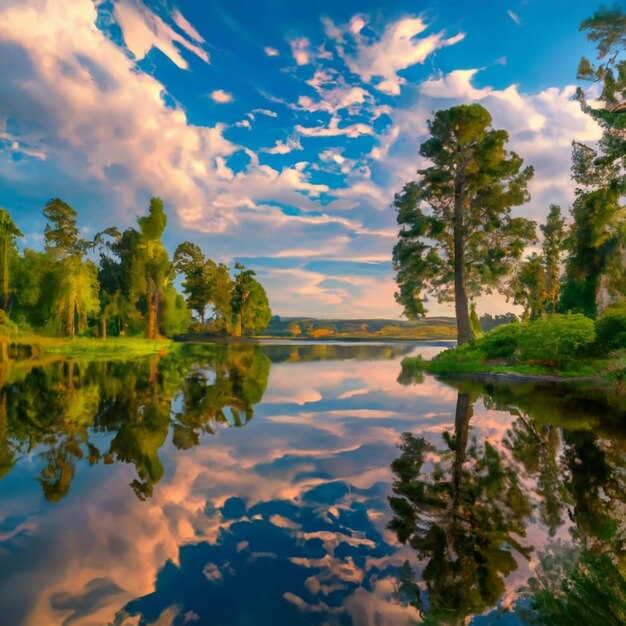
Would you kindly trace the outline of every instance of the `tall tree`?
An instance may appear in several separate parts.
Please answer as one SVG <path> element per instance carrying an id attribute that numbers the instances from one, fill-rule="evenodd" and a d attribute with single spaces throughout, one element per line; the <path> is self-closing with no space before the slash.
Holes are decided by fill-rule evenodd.
<path id="1" fill-rule="evenodd" d="M 24 236 L 23 235 L 12 219 L 7 210 L 0 208 L 0 241 L 2 272 L 2 308 L 8 315 L 10 308 L 11 263 L 12 263 L 11 253 L 15 245 L 15 238 Z"/>
<path id="2" fill-rule="evenodd" d="M 583 110 L 601 126 L 603 133 L 597 149 L 574 141 L 572 173 L 577 186 L 576 199 L 572 208 L 573 223 L 568 241 L 569 255 L 566 266 L 566 280 L 560 305 L 563 310 L 579 310 L 593 317 L 614 300 L 626 296 L 626 244 L 626 217 L 623 206 L 623 198 L 626 191 L 626 13 L 618 7 L 612 9 L 602 7 L 582 23 L 580 29 L 587 32 L 587 39 L 596 43 L 599 63 L 595 66 L 586 58 L 581 58 L 578 69 L 578 79 L 601 85 L 601 92 L 596 106 L 588 102 L 584 90 L 579 86 L 577 96 Z"/>
<path id="3" fill-rule="evenodd" d="M 533 320 L 538 318 L 545 312 L 546 298 L 546 276 L 543 257 L 534 253 L 521 264 L 515 273 L 511 281 L 510 295 L 512 295 L 514 304 L 523 306 L 524 310 L 522 315 L 522 319 L 527 320 Z"/>
<path id="4" fill-rule="evenodd" d="M 85 331 L 87 316 L 99 310 L 99 301 L 97 275 L 97 269 L 91 261 L 85 260 L 86 253 L 92 243 L 81 237 L 77 224 L 77 212 L 62 200 L 56 198 L 48 202 L 42 211 L 48 220 L 45 230 L 45 247 L 54 264 L 54 310 L 61 327 L 70 338 L 74 338 L 77 327 L 79 332 Z"/>
<path id="5" fill-rule="evenodd" d="M 560 207 L 552 204 L 545 223 L 539 226 L 543 234 L 542 251 L 540 255 L 534 253 L 518 266 L 512 278 L 507 295 L 513 297 L 514 303 L 524 307 L 523 319 L 536 319 L 547 312 L 554 312 L 559 298 L 561 286 L 561 261 L 566 233 Z"/>
<path id="6" fill-rule="evenodd" d="M 578 68 L 577 78 L 599 84 L 601 88 L 598 105 L 594 106 L 587 101 L 584 90 L 580 86 L 577 90 L 577 97 L 584 111 L 592 117 L 603 128 L 603 136 L 600 143 L 602 164 L 614 163 L 621 166 L 621 183 L 624 184 L 624 158 L 626 154 L 626 12 L 616 4 L 610 9 L 603 6 L 580 24 L 580 31 L 587 31 L 587 39 L 596 44 L 599 64 L 594 65 L 585 57 L 581 58 Z"/>
<path id="7" fill-rule="evenodd" d="M 267 295 L 263 287 L 254 277 L 256 273 L 252 270 L 247 269 L 242 265 L 238 263 L 234 266 L 239 272 L 235 277 L 232 302 L 232 307 L 235 324 L 235 336 L 242 336 L 247 333 L 257 331 L 267 327 L 271 319 L 272 315 Z"/>
<path id="8" fill-rule="evenodd" d="M 542 253 L 545 276 L 545 296 L 546 302 L 545 307 L 550 313 L 555 310 L 559 298 L 561 283 L 560 279 L 561 273 L 561 262 L 566 234 L 564 225 L 565 221 L 561 213 L 561 208 L 556 205 L 551 205 L 545 224 L 540 225 L 540 229 L 543 234 Z"/>
<path id="9" fill-rule="evenodd" d="M 432 162 L 431 166 L 418 171 L 419 180 L 407 184 L 394 200 L 400 232 L 393 256 L 399 290 L 395 297 L 409 318 L 425 315 L 423 296 L 431 292 L 440 302 L 454 300 L 459 344 L 465 343 L 473 338 L 469 314 L 469 299 L 502 286 L 502 280 L 509 272 L 513 261 L 519 259 L 525 246 L 535 235 L 535 224 L 527 219 L 511 217 L 511 209 L 528 201 L 527 185 L 533 174 L 533 167 L 522 168 L 523 160 L 516 153 L 506 151 L 508 132 L 491 128 L 491 114 L 478 103 L 438 111 L 428 125 L 431 137 L 420 146 L 420 155 Z"/>
<path id="10" fill-rule="evenodd" d="M 148 215 L 138 218 L 138 223 L 140 230 L 140 236 L 141 263 L 143 267 L 145 295 L 147 310 L 147 319 L 146 336 L 151 339 L 157 338 L 159 334 L 159 310 L 163 297 L 163 291 L 166 285 L 171 278 L 172 267 L 166 250 L 161 239 L 167 223 L 163 202 L 160 198 L 152 197 L 150 203 Z"/>
<path id="11" fill-rule="evenodd" d="M 212 301 L 213 293 L 213 288 L 217 266 L 214 261 L 205 258 L 199 246 L 190 242 L 182 242 L 176 249 L 174 256 L 174 266 L 177 272 L 183 274 L 185 278 L 182 284 L 183 289 L 189 309 L 196 312 L 200 320 L 204 325 L 207 308 Z"/>

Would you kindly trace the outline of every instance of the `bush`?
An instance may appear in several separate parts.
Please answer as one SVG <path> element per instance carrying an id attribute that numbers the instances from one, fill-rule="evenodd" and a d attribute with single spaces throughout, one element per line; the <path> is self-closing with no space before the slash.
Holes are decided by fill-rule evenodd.
<path id="1" fill-rule="evenodd" d="M 608 308 L 596 322 L 596 343 L 597 351 L 601 354 L 605 354 L 617 350 L 626 349 L 626 303 L 622 303 Z"/>
<path id="2" fill-rule="evenodd" d="M 521 358 L 527 361 L 562 362 L 577 356 L 588 354 L 595 340 L 596 335 L 594 321 L 581 314 L 569 314 L 563 315 L 553 314 L 541 318 L 533 323 L 525 325 L 518 342 Z"/>
<path id="3" fill-rule="evenodd" d="M 500 325 L 489 332 L 476 342 L 476 346 L 480 348 L 486 359 L 511 359 L 515 351 L 517 350 L 520 337 L 527 325 L 515 322 L 507 324 Z"/>

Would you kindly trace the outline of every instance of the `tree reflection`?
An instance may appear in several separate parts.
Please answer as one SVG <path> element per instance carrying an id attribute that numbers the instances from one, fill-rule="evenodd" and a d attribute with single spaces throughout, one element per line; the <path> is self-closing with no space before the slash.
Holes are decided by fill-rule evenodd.
<path id="1" fill-rule="evenodd" d="M 257 346 L 238 346 L 182 348 L 162 358 L 107 362 L 56 361 L 29 368 L 17 367 L 9 373 L 0 389 L 0 476 L 9 472 L 19 456 L 31 454 L 43 464 L 39 478 L 46 500 L 57 503 L 68 493 L 79 461 L 95 464 L 128 463 L 134 465 L 137 475 L 130 485 L 138 497 L 144 500 L 152 495 L 154 486 L 163 478 L 164 470 L 159 454 L 172 427 L 172 441 L 177 448 L 185 450 L 199 443 L 201 433 L 214 434 L 216 424 L 241 427 L 252 418 L 254 405 L 261 401 L 268 380 L 270 361 Z"/>
<path id="2" fill-rule="evenodd" d="M 515 469 L 499 451 L 487 441 L 470 440 L 469 427 L 475 399 L 471 393 L 459 392 L 456 406 L 454 433 L 444 432 L 445 447 L 439 449 L 420 437 L 407 433 L 402 436 L 400 457 L 392 463 L 394 496 L 388 499 L 394 515 L 389 527 L 397 533 L 399 540 L 415 549 L 419 558 L 428 560 L 421 576 L 426 588 L 417 582 L 408 561 L 402 569 L 397 592 L 397 598 L 416 607 L 429 624 L 461 624 L 468 615 L 482 612 L 496 603 L 505 591 L 504 577 L 517 568 L 514 552 L 528 559 L 532 548 L 522 545 L 516 537 L 525 537 L 526 523 L 532 511 L 529 499 L 522 489 Z"/>
<path id="3" fill-rule="evenodd" d="M 428 444 L 425 439 L 406 434 L 401 442 L 402 456 L 391 465 L 396 477 L 391 505 L 395 515 L 392 524 L 400 539 L 416 548 L 420 558 L 428 559 L 421 586 L 407 562 L 402 570 L 397 595 L 417 607 L 431 623 L 459 623 L 465 615 L 483 611 L 503 597 L 505 568 L 491 567 L 492 595 L 473 592 L 478 576 L 462 577 L 439 566 L 451 563 L 460 571 L 464 555 L 470 559 L 469 573 L 489 570 L 490 560 L 473 546 L 494 546 L 500 550 L 512 547 L 522 554 L 529 554 L 510 541 L 510 534 L 523 535 L 519 528 L 537 519 L 552 539 L 538 554 L 539 562 L 515 611 L 524 622 L 543 626 L 585 624 L 611 625 L 626 624 L 626 438 L 623 427 L 626 410 L 626 395 L 598 387 L 527 383 L 510 384 L 464 380 L 452 383 L 459 391 L 454 437 L 444 434 L 449 446 L 447 467 L 445 453 Z M 464 459 L 457 446 L 467 441 L 462 416 L 475 398 L 481 400 L 486 409 L 505 411 L 513 417 L 500 443 L 470 444 Z M 398 381 L 408 384 L 421 381 L 422 374 L 405 368 Z M 479 469 L 492 466 L 497 492 L 482 486 L 491 471 Z M 479 525 L 484 536 L 476 542 L 474 525 Z M 426 542 L 431 536 L 441 537 L 440 546 Z M 473 510 L 477 508 L 490 514 L 481 518 Z M 459 505 L 458 493 L 470 496 Z M 438 571 L 444 571 L 449 577 L 436 578 Z M 484 459 L 495 458 L 497 462 L 485 465 Z M 461 524 L 452 515 L 460 513 Z M 530 510 L 539 514 L 531 519 Z M 466 472 L 474 473 L 468 481 Z"/>

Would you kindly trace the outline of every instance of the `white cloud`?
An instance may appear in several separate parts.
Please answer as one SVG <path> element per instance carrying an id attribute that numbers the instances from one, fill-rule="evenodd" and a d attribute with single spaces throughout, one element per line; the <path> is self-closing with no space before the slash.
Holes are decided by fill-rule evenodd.
<path id="1" fill-rule="evenodd" d="M 157 48 L 181 69 L 188 69 L 188 63 L 181 55 L 175 44 L 182 46 L 205 62 L 209 63 L 209 54 L 200 46 L 205 42 L 179 11 L 175 13 L 174 19 L 177 24 L 192 41 L 182 36 L 165 23 L 160 17 L 153 13 L 142 4 L 137 4 L 127 0 L 122 0 L 114 5 L 114 15 L 122 31 L 123 37 L 127 47 L 137 60 L 142 60 L 153 47 Z"/>
<path id="2" fill-rule="evenodd" d="M 211 92 L 210 96 L 213 101 L 217 103 L 222 104 L 233 102 L 233 98 L 232 94 L 220 89 Z"/>
<path id="3" fill-rule="evenodd" d="M 508 15 L 511 19 L 516 25 L 520 26 L 522 25 L 522 21 L 520 17 L 514 12 L 510 9 L 506 11 Z"/>
<path id="4" fill-rule="evenodd" d="M 338 27 L 328 19 L 324 20 L 327 35 L 335 40 L 339 54 L 344 60 L 349 69 L 365 81 L 374 85 L 379 91 L 391 95 L 399 95 L 401 86 L 407 81 L 397 73 L 424 61 L 437 49 L 458 43 L 465 36 L 461 34 L 446 39 L 442 32 L 418 38 L 428 27 L 421 18 L 407 17 L 387 25 L 379 38 L 373 40 L 361 32 L 366 20 L 359 16 L 346 26 Z M 348 44 L 353 42 L 354 50 Z"/>
<path id="5" fill-rule="evenodd" d="M 305 127 L 301 125 L 296 125 L 294 129 L 303 136 L 316 137 L 328 137 L 345 136 L 351 138 L 355 138 L 364 135 L 373 135 L 374 131 L 372 127 L 363 123 L 356 123 L 350 124 L 340 127 L 341 119 L 334 115 L 326 126 L 309 127 Z"/>
<path id="6" fill-rule="evenodd" d="M 278 117 L 278 114 L 274 111 L 268 109 L 264 109 L 258 108 L 252 110 L 251 114 L 254 115 L 256 114 L 263 115 L 274 118 Z"/>
<path id="7" fill-rule="evenodd" d="M 264 148 L 260 151 L 266 152 L 270 154 L 278 154 L 282 155 L 287 154 L 295 150 L 304 150 L 298 138 L 292 138 L 284 142 L 282 140 L 278 140 L 274 146 L 270 148 Z"/>
<path id="8" fill-rule="evenodd" d="M 310 43 L 306 37 L 301 37 L 289 41 L 293 56 L 298 66 L 299 65 L 304 65 L 309 64 L 311 56 Z"/>
<path id="9" fill-rule="evenodd" d="M 173 19 L 175 23 L 191 40 L 195 41 L 200 44 L 206 43 L 205 41 L 195 28 L 182 14 L 177 8 L 173 14 Z"/>
<path id="10" fill-rule="evenodd" d="M 479 69 L 471 69 L 467 70 L 455 70 L 436 79 L 431 78 L 421 83 L 420 90 L 424 95 L 436 98 L 442 98 L 479 100 L 487 96 L 492 90 L 488 87 L 481 89 L 477 89 L 472 86 L 471 82 L 474 76 L 478 73 Z"/>
<path id="11" fill-rule="evenodd" d="M 266 55 L 272 57 L 279 56 L 279 52 L 276 48 L 268 46 L 267 46 L 263 49 Z"/>

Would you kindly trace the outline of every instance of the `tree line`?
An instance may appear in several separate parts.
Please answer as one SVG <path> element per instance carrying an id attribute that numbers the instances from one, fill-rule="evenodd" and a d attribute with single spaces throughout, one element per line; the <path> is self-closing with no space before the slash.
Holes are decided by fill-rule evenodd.
<path id="1" fill-rule="evenodd" d="M 512 215 L 512 209 L 529 201 L 528 185 L 535 172 L 517 153 L 507 150 L 508 132 L 492 128 L 491 114 L 480 104 L 465 104 L 436 112 L 428 124 L 430 135 L 418 152 L 432 164 L 418 171 L 419 179 L 406 184 L 394 199 L 400 236 L 392 254 L 398 287 L 396 298 L 410 319 L 424 316 L 426 296 L 433 295 L 440 302 L 454 302 L 459 345 L 474 339 L 476 324 L 472 323 L 472 305 L 478 296 L 497 290 L 524 308 L 524 317 L 531 320 L 552 312 L 577 312 L 594 318 L 610 305 L 626 299 L 626 217 L 623 200 L 626 193 L 626 13 L 621 9 L 602 8 L 580 25 L 591 41 L 597 43 L 598 65 L 582 57 L 578 70 L 578 79 L 598 84 L 601 90 L 596 103 L 589 104 L 581 87 L 576 96 L 584 112 L 592 117 L 602 129 L 602 138 L 595 148 L 573 140 L 572 177 L 576 186 L 570 226 L 566 225 L 559 206 L 551 206 L 545 224 L 541 225 L 542 241 L 541 252 L 524 257 L 527 247 L 538 242 L 536 222 Z"/>
<path id="2" fill-rule="evenodd" d="M 52 199 L 42 208 L 46 221 L 43 252 L 28 248 L 20 251 L 17 242 L 23 235 L 7 210 L 0 209 L 0 249 L 1 307 L 4 312 L 4 324 L 17 325 L 19 329 L 73 338 L 77 335 L 106 336 L 143 336 L 153 339 L 193 330 L 222 335 L 242 336 L 265 328 L 272 317 L 266 291 L 255 277 L 255 272 L 237 263 L 233 277 L 227 266 L 205 257 L 201 249 L 191 242 L 180 243 L 171 260 L 163 241 L 167 220 L 162 199 L 153 196 L 146 215 L 137 218 L 137 227 L 130 227 L 121 232 L 115 227 L 107 228 L 86 240 L 78 226 L 78 213 L 62 199 Z M 177 292 L 174 282 L 180 275 L 183 295 Z"/>

